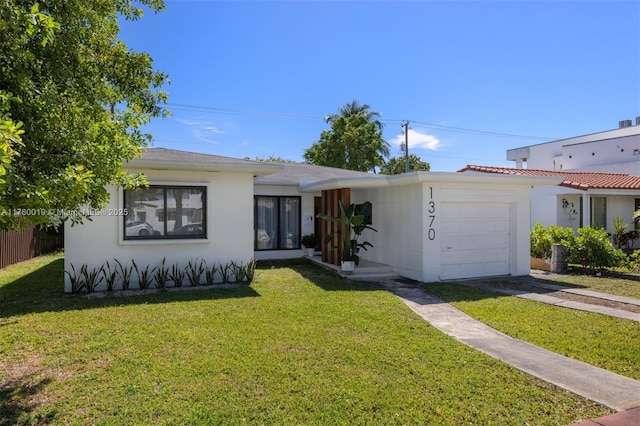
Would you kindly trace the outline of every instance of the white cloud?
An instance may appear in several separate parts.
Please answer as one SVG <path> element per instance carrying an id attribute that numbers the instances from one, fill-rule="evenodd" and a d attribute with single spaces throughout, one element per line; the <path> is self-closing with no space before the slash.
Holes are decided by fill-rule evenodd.
<path id="1" fill-rule="evenodd" d="M 409 151 L 411 154 L 411 149 L 426 149 L 436 151 L 441 147 L 441 141 L 434 136 L 424 133 L 419 132 L 409 128 L 408 135 L 408 139 Z M 405 135 L 403 134 L 398 135 L 390 141 L 390 144 L 399 146 L 405 142 Z"/>
<path id="2" fill-rule="evenodd" d="M 193 137 L 199 140 L 212 144 L 218 145 L 220 143 L 216 140 L 214 135 L 223 135 L 227 134 L 227 132 L 218 128 L 213 122 L 209 121 L 203 121 L 188 119 L 177 119 L 177 121 L 191 128 L 191 133 Z"/>

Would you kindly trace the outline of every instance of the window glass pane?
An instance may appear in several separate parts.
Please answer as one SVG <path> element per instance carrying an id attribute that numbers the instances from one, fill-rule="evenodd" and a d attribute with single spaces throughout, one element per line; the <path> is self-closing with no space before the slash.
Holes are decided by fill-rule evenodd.
<path id="1" fill-rule="evenodd" d="M 255 245 L 256 249 L 272 249 L 277 248 L 277 232 L 278 214 L 277 210 L 278 206 L 277 201 L 277 197 L 267 197 L 261 196 L 256 198 L 256 241 Z"/>
<path id="2" fill-rule="evenodd" d="M 125 192 L 125 207 L 127 214 L 125 217 L 125 237 L 147 237 L 160 236 L 164 235 L 163 213 L 164 209 L 164 190 L 157 188 L 150 188 Z"/>
<path id="3" fill-rule="evenodd" d="M 204 190 L 197 188 L 167 188 L 167 208 L 166 210 L 168 235 L 176 235 L 205 236 L 205 230 L 203 220 Z"/>
<path id="4" fill-rule="evenodd" d="M 281 246 L 278 248 L 287 249 L 295 249 L 300 248 L 300 200 L 296 197 L 284 197 L 280 199 L 281 224 L 280 233 L 280 238 Z"/>
<path id="5" fill-rule="evenodd" d="M 592 205 L 592 219 L 591 217 L 592 226 L 603 229 L 606 229 L 606 197 L 593 197 L 591 201 Z"/>
<path id="6" fill-rule="evenodd" d="M 124 239 L 173 238 L 206 238 L 206 187 L 175 187 L 151 186 L 150 188 L 131 191 L 124 191 L 124 202 L 127 214 L 124 218 Z"/>

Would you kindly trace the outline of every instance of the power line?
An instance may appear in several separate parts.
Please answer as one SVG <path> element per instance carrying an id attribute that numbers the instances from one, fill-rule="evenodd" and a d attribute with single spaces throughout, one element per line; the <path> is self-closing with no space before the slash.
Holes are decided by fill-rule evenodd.
<path id="1" fill-rule="evenodd" d="M 322 116 L 318 115 L 264 111 L 248 110 L 194 105 L 188 104 L 176 104 L 170 103 L 166 105 L 169 109 L 183 111 L 230 115 L 247 115 L 267 117 L 282 119 L 311 120 L 315 121 L 320 120 L 325 121 L 326 115 Z M 425 122 L 414 120 L 410 121 L 417 127 L 434 129 L 451 132 L 490 136 L 547 141 L 558 139 L 559 138 L 515 134 L 482 130 L 465 128 Z M 384 119 L 379 120 L 385 124 L 396 124 L 405 122 L 405 120 L 393 119 Z"/>

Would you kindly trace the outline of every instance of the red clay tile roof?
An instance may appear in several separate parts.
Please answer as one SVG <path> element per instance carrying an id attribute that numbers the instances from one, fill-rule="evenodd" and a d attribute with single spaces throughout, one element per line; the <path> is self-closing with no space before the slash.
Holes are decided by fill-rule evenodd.
<path id="1" fill-rule="evenodd" d="M 558 176 L 566 179 L 559 185 L 582 190 L 597 189 L 623 189 L 640 190 L 640 176 L 617 173 L 595 172 L 563 171 L 557 171 L 530 169 L 522 169 L 499 167 L 472 165 L 468 165 L 457 172 L 471 171 L 487 173 L 517 175 L 544 176 Z"/>

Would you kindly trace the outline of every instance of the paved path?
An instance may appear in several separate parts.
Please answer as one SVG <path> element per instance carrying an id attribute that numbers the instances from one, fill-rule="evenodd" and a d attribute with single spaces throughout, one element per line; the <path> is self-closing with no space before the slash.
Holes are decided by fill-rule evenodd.
<path id="1" fill-rule="evenodd" d="M 392 279 L 384 279 L 370 282 L 395 294 L 415 312 L 438 329 L 464 343 L 532 375 L 613 409 L 617 411 L 627 410 L 626 415 L 633 415 L 634 422 L 640 412 L 631 408 L 640 407 L 640 382 L 549 351 L 508 336 L 470 317 L 441 299 L 425 291 L 417 285 L 404 280 L 400 282 Z"/>

